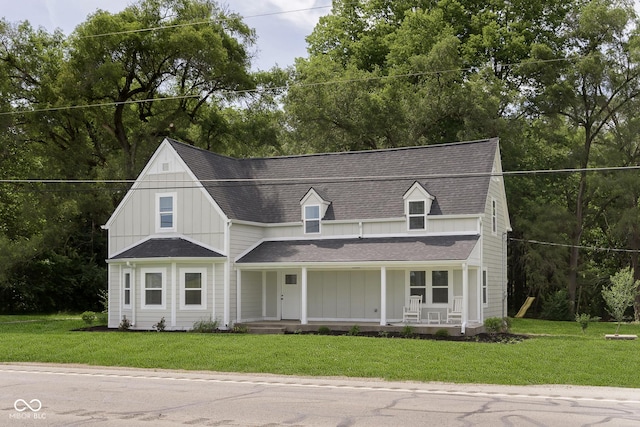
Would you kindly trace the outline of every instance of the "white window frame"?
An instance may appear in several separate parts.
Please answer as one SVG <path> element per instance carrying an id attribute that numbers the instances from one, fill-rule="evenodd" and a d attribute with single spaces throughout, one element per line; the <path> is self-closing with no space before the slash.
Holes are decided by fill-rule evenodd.
<path id="1" fill-rule="evenodd" d="M 425 199 L 421 199 L 419 200 L 407 200 L 406 213 L 407 211 L 407 229 L 410 231 L 422 231 L 426 230 L 427 224 L 427 203 Z M 417 214 L 411 214 L 411 203 L 422 203 L 423 213 Z M 411 228 L 411 218 L 422 218 L 423 225 L 422 228 Z"/>
<path id="2" fill-rule="evenodd" d="M 497 201 L 494 197 L 491 200 L 491 220 L 492 234 L 497 236 L 498 220 L 497 205 Z"/>
<path id="3" fill-rule="evenodd" d="M 173 192 L 174 193 L 157 193 L 156 196 L 155 206 L 156 226 L 156 233 L 176 232 L 177 228 L 177 193 Z M 162 214 L 166 214 L 166 212 L 160 212 L 160 202 L 161 198 L 165 198 L 170 196 L 172 199 L 172 211 L 170 212 L 172 216 L 172 227 L 161 227 L 161 218 Z"/>
<path id="4" fill-rule="evenodd" d="M 205 268 L 186 267 L 186 268 L 179 268 L 180 286 L 180 310 L 207 310 L 207 269 Z M 195 273 L 201 275 L 201 286 L 200 290 L 201 294 L 201 304 L 186 304 L 186 293 L 190 291 L 186 287 L 186 273 Z"/>
<path id="5" fill-rule="evenodd" d="M 482 280 L 481 287 L 481 293 L 483 305 L 483 307 L 487 307 L 488 305 L 488 271 L 487 267 L 482 269 L 482 273 L 481 280 Z"/>
<path id="6" fill-rule="evenodd" d="M 167 284 L 166 282 L 167 278 L 166 269 L 164 268 L 140 268 L 141 278 L 141 285 L 142 303 L 141 305 L 142 309 L 151 309 L 162 310 L 166 309 L 166 303 L 167 295 L 166 288 Z M 161 304 L 147 304 L 146 299 L 147 284 L 146 282 L 147 278 L 147 274 L 153 274 L 157 273 L 161 274 L 161 285 L 160 289 L 161 293 Z M 157 290 L 158 288 L 151 288 L 149 289 Z"/>
<path id="7" fill-rule="evenodd" d="M 428 277 L 429 283 L 429 297 L 431 305 L 436 306 L 449 306 L 452 300 L 453 276 L 452 271 L 448 269 L 435 268 L 431 270 Z M 441 286 L 435 287 L 433 283 L 433 273 L 437 271 L 447 272 L 447 287 L 446 285 L 447 293 L 447 302 L 437 302 L 437 303 L 433 301 L 433 293 L 434 289 L 442 289 L 445 287 Z"/>
<path id="8" fill-rule="evenodd" d="M 127 269 L 123 271 L 122 282 L 122 308 L 132 308 L 133 285 L 132 287 L 133 279 L 132 269 Z M 129 295 L 129 303 L 126 302 L 127 291 Z M 127 286 L 127 275 L 129 279 L 128 288 Z"/>
<path id="9" fill-rule="evenodd" d="M 304 222 L 303 220 L 304 232 L 306 234 L 321 234 L 321 221 L 322 211 L 321 206 L 317 204 L 307 205 L 303 206 L 304 214 Z M 318 212 L 317 218 L 308 218 L 308 208 L 316 208 Z M 318 231 L 308 231 L 307 225 L 311 222 L 316 222 L 317 220 L 318 226 Z"/>
<path id="10" fill-rule="evenodd" d="M 415 295 L 419 295 L 423 297 L 421 304 L 428 304 L 428 291 L 429 287 L 428 280 L 428 275 L 426 270 L 417 270 L 411 269 L 408 273 L 409 296 Z M 424 281 L 423 285 L 412 285 L 411 281 L 411 277 L 412 273 L 424 273 Z M 423 292 L 416 294 L 412 293 L 412 289 L 419 289 Z"/>

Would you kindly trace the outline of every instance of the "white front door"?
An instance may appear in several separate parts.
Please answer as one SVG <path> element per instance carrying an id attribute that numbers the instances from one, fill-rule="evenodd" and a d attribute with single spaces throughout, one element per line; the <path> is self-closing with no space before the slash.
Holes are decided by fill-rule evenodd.
<path id="1" fill-rule="evenodd" d="M 294 320 L 300 320 L 300 315 L 301 296 L 299 275 L 295 273 L 284 273 L 282 277 L 281 294 L 281 319 Z"/>

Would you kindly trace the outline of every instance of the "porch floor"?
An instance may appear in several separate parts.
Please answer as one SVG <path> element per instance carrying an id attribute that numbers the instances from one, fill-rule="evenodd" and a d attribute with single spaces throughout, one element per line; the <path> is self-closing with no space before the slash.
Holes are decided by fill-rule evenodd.
<path id="1" fill-rule="evenodd" d="M 320 327 L 327 327 L 333 331 L 341 331 L 348 332 L 354 325 L 358 325 L 360 332 L 375 332 L 379 331 L 394 332 L 401 332 L 406 325 L 410 325 L 416 334 L 434 334 L 439 330 L 447 330 L 450 336 L 461 336 L 461 323 L 447 323 L 433 324 L 410 322 L 406 323 L 396 322 L 386 325 L 380 325 L 379 322 L 350 322 L 338 321 L 334 322 L 328 321 L 311 321 L 304 325 L 295 320 L 269 320 L 267 321 L 254 321 L 240 322 L 241 325 L 246 325 L 250 333 L 277 333 L 294 332 L 298 331 L 305 332 L 317 332 Z M 473 336 L 484 332 L 484 326 L 479 323 L 471 322 L 466 325 L 465 335 L 469 336 Z"/>

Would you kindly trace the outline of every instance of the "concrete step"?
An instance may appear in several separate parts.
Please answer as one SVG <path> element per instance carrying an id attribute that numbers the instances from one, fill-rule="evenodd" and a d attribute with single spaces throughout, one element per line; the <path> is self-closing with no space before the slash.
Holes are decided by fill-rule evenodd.
<path id="1" fill-rule="evenodd" d="M 253 334 L 284 334 L 286 329 L 286 327 L 271 326 L 250 326 L 248 329 L 248 333 Z"/>

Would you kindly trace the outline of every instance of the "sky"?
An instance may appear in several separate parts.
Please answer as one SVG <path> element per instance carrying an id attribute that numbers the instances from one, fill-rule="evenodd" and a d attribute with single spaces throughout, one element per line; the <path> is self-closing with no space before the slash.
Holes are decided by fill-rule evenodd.
<path id="1" fill-rule="evenodd" d="M 251 67 L 256 70 L 267 70 L 277 65 L 283 67 L 293 64 L 296 57 L 307 57 L 305 37 L 310 34 L 321 16 L 330 13 L 331 0 L 217 0 L 220 5 L 245 17 L 244 22 L 257 31 L 256 56 Z M 49 33 L 59 28 L 66 34 L 71 33 L 76 26 L 85 21 L 88 15 L 100 9 L 116 13 L 136 1 L 128 0 L 0 0 L 0 15 L 10 22 L 15 22 L 28 20 L 33 27 L 44 27 Z"/>

